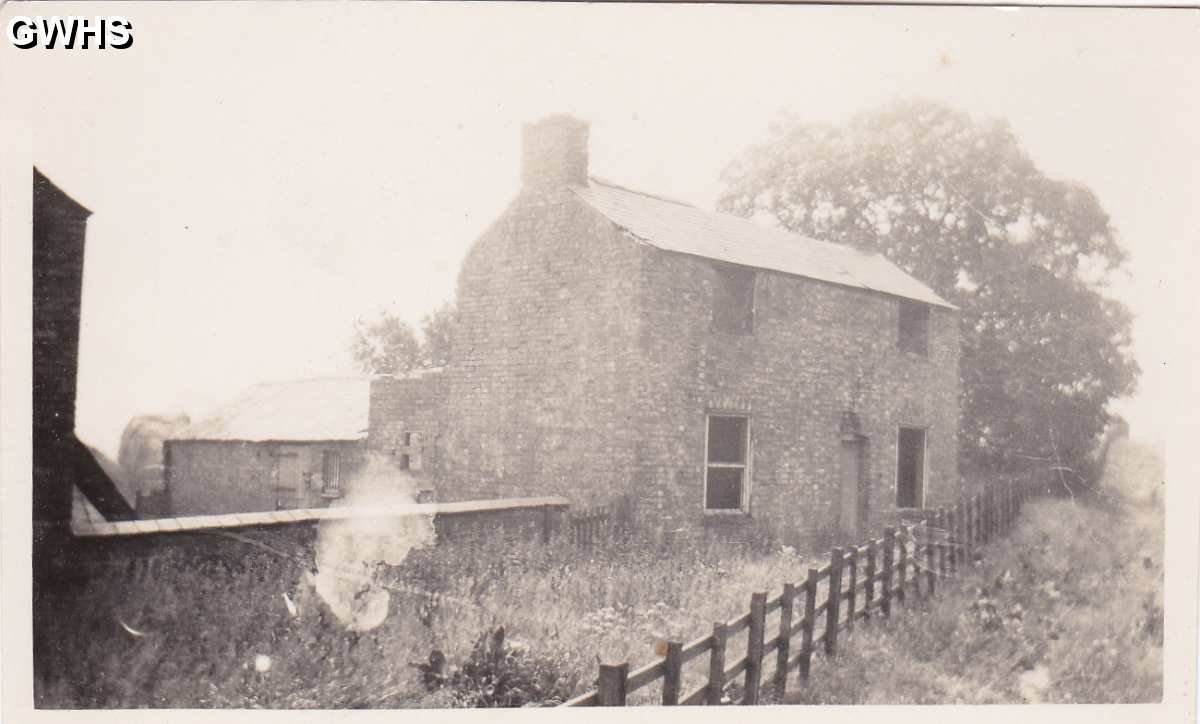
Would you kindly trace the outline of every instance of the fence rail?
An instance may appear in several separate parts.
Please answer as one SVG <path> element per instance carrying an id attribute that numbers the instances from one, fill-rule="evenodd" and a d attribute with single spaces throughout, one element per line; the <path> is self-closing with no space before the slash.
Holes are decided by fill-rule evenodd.
<path id="1" fill-rule="evenodd" d="M 568 542 L 585 547 L 591 547 L 612 540 L 616 536 L 628 533 L 632 525 L 630 509 L 631 503 L 627 497 L 621 497 L 615 502 L 607 505 L 573 510 L 567 514 L 565 530 Z"/>
<path id="2" fill-rule="evenodd" d="M 789 673 L 796 670 L 800 684 L 808 682 L 813 654 L 819 650 L 829 657 L 837 653 L 840 632 L 852 633 L 855 622 L 877 615 L 887 618 L 909 596 L 933 596 L 939 579 L 954 573 L 973 560 L 976 549 L 1010 528 L 1024 503 L 1034 494 L 1037 484 L 1007 482 L 963 500 L 949 508 L 927 509 L 918 521 L 885 528 L 884 537 L 854 546 L 832 548 L 828 564 L 808 569 L 804 580 L 783 582 L 781 594 L 769 599 L 766 591 L 753 592 L 748 612 L 729 621 L 714 623 L 710 633 L 686 644 L 676 641 L 666 641 L 659 658 L 631 671 L 629 663 L 599 664 L 597 687 L 566 702 L 561 706 L 625 706 L 631 694 L 661 680 L 661 703 L 666 705 L 725 704 L 726 691 L 741 678 L 741 703 L 758 704 L 764 682 L 764 668 L 774 653 L 774 670 L 769 682 L 779 697 L 786 693 Z M 685 665 L 708 653 L 707 682 L 687 692 L 680 692 Z M 746 631 L 746 653 L 730 663 L 726 656 L 729 639 Z M 779 630 L 767 639 L 766 617 L 779 610 Z M 823 601 L 817 598 L 825 581 Z M 799 647 L 792 646 L 799 635 Z"/>

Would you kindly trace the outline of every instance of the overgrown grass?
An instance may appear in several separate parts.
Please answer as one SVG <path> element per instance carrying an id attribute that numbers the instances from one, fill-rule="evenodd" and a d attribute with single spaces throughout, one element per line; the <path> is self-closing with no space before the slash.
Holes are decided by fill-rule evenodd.
<path id="1" fill-rule="evenodd" d="M 662 640 L 688 641 L 707 632 L 711 624 L 745 613 L 751 591 L 778 592 L 784 581 L 800 581 L 805 569 L 825 560 L 808 560 L 791 548 L 756 549 L 719 540 L 664 548 L 634 543 L 610 543 L 590 549 L 528 541 L 455 541 L 411 553 L 403 565 L 385 570 L 384 582 L 393 588 L 389 615 L 381 627 L 361 634 L 344 629 L 306 581 L 307 561 L 255 551 L 205 563 L 184 555 L 169 555 L 158 573 L 138 580 L 119 574 L 95 576 L 41 612 L 34 695 L 40 707 L 145 707 L 394 708 L 529 703 L 551 705 L 593 686 L 599 660 L 648 663 Z M 890 622 L 859 626 L 835 661 L 814 660 L 811 685 L 788 696 L 792 703 L 852 703 L 1143 702 L 1162 696 L 1162 509 L 1091 499 L 1031 502 L 1011 532 L 983 549 L 980 563 L 941 583 L 937 597 L 900 606 Z M 444 654 L 446 686 L 429 690 L 427 665 L 434 650 Z M 684 692 L 704 682 L 706 656 L 685 666 Z M 636 692 L 630 703 L 653 703 L 660 693 L 657 684 Z M 480 649 L 479 643 L 503 626 L 504 646 Z M 744 652 L 745 635 L 729 641 L 729 661 Z M 777 614 L 766 622 L 768 633 L 776 628 Z"/>
<path id="2" fill-rule="evenodd" d="M 35 667 L 35 699 L 42 707 L 265 707 L 269 708 L 440 707 L 481 700 L 444 690 L 428 691 L 418 664 L 428 663 L 432 650 L 444 652 L 448 674 L 468 661 L 482 634 L 503 625 L 510 649 L 522 652 L 522 677 L 541 682 L 542 704 L 552 704 L 593 686 L 598 660 L 629 660 L 634 666 L 652 659 L 656 642 L 671 638 L 686 640 L 704 633 L 712 622 L 742 614 L 753 590 L 775 590 L 810 564 L 789 547 L 763 551 L 725 542 L 697 543 L 666 548 L 613 542 L 589 549 L 527 541 L 455 541 L 412 553 L 402 566 L 385 570 L 385 583 L 394 586 L 389 616 L 381 627 L 361 634 L 345 630 L 304 579 L 308 563 L 257 551 L 203 564 L 185 555 L 169 555 L 157 573 L 137 581 L 120 574 L 94 576 L 40 612 L 42 641 Z M 297 609 L 290 613 L 285 592 Z"/>
<path id="3" fill-rule="evenodd" d="M 1163 513 L 1161 508 L 1093 496 L 1077 499 L 1050 499 L 1027 504 L 1012 532 L 982 550 L 983 559 L 956 579 L 943 580 L 937 597 L 903 607 L 891 620 L 858 627 L 834 660 L 815 660 L 810 685 L 786 696 L 786 703 L 820 704 L 1051 703 L 1130 703 L 1162 700 L 1162 653 Z"/>

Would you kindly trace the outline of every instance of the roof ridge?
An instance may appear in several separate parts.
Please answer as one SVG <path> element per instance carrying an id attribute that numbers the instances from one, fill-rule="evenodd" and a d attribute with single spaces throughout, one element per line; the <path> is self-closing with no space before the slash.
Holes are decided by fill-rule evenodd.
<path id="1" fill-rule="evenodd" d="M 595 182 L 602 185 L 650 198 L 699 210 L 703 210 L 691 203 L 662 195 L 631 188 L 604 178 L 596 176 L 589 176 L 589 181 Z"/>
<path id="2" fill-rule="evenodd" d="M 849 244 L 810 237 L 778 225 L 719 211 L 706 209 L 631 189 L 591 176 L 589 185 L 572 187 L 581 198 L 621 228 L 652 246 L 668 251 L 689 254 L 751 267 L 779 271 L 835 284 L 874 291 L 956 309 L 930 287 L 897 265 L 880 249 L 863 249 Z"/>

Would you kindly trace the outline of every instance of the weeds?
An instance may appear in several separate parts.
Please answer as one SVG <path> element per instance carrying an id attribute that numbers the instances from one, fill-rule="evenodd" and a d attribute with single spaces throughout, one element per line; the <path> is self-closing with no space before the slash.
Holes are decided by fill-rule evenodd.
<path id="1" fill-rule="evenodd" d="M 39 707 L 102 708 L 152 707 L 385 708 L 550 703 L 593 687 L 599 658 L 648 661 L 661 639 L 694 637 L 713 621 L 731 618 L 744 610 L 751 590 L 773 589 L 797 577 L 806 563 L 794 548 L 761 554 L 749 547 L 701 541 L 668 549 L 613 541 L 588 549 L 522 540 L 451 540 L 440 546 L 412 552 L 402 565 L 385 569 L 383 579 L 392 588 L 388 617 L 378 629 L 357 633 L 345 630 L 306 580 L 312 561 L 276 557 L 257 550 L 205 561 L 174 553 L 162 556 L 152 573 L 97 575 L 39 611 L 40 638 L 35 665 L 35 699 Z M 443 676 L 461 671 L 455 686 L 428 686 L 428 672 L 412 665 L 415 651 L 443 654 Z M 503 696 L 472 684 L 488 666 L 519 682 Z M 506 631 L 505 648 L 480 649 L 480 631 Z M 513 668 L 500 667 L 493 658 L 501 649 Z"/>
<path id="2" fill-rule="evenodd" d="M 1087 497 L 1074 500 L 1044 500 L 1026 505 L 1013 531 L 982 549 L 983 560 L 956 579 L 944 580 L 936 597 L 899 609 L 888 622 L 877 619 L 846 640 L 837 660 L 814 665 L 810 686 L 789 695 L 788 702 L 813 704 L 998 703 L 1042 702 L 1077 703 L 1153 702 L 1162 699 L 1162 570 L 1153 562 L 1162 556 L 1161 507 L 1117 504 L 1105 498 Z M 1103 546 L 1092 542 L 1093 535 L 1103 538 Z"/>

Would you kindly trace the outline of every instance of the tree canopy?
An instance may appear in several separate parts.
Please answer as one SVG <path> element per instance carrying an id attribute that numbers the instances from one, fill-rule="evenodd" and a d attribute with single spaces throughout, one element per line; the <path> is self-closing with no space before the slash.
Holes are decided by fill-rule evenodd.
<path id="1" fill-rule="evenodd" d="M 1001 120 L 978 120 L 933 101 L 898 101 L 856 116 L 844 125 L 807 123 L 791 116 L 772 126 L 770 140 L 750 149 L 725 170 L 720 209 L 744 216 L 767 216 L 796 233 L 880 252 L 961 309 L 961 371 L 963 392 L 960 455 L 969 467 L 1008 470 L 1030 462 L 1079 468 L 1108 422 L 1107 402 L 1132 391 L 1139 370 L 1130 353 L 1132 315 L 1123 305 L 1107 296 L 1107 283 L 1128 257 L 1096 195 L 1082 184 L 1048 178 L 1028 157 L 1008 124 Z"/>
<path id="2" fill-rule="evenodd" d="M 449 360 L 450 341 L 455 317 L 454 304 L 447 302 L 422 319 L 420 338 L 411 326 L 394 314 L 381 313 L 373 320 L 360 320 L 356 323 L 350 345 L 352 357 L 361 371 L 368 374 L 396 374 L 415 369 L 444 366 Z"/>

